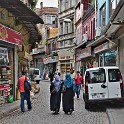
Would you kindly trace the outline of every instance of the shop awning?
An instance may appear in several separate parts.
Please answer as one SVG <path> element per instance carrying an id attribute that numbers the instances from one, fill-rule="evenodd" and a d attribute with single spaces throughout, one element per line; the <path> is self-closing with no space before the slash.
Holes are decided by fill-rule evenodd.
<path id="1" fill-rule="evenodd" d="M 40 23 L 42 24 L 44 23 L 42 19 L 34 12 L 29 8 L 22 2 L 19 0 L 0 0 L 0 3 L 1 7 L 2 7 L 6 9 L 10 12 L 15 16 L 16 16 L 16 19 L 18 23 L 21 22 L 19 23 L 24 24 L 26 25 L 28 29 L 31 34 L 33 42 L 38 42 L 39 40 L 39 36 L 36 26 L 36 24 Z"/>
<path id="2" fill-rule="evenodd" d="M 0 0 L 0 5 L 5 8 L 10 12 L 16 16 L 17 18 L 18 16 L 18 19 L 25 21 L 34 23 L 35 24 L 39 23 L 43 24 L 43 20 L 35 13 L 19 0 Z"/>
<path id="3" fill-rule="evenodd" d="M 97 39 L 88 45 L 87 46 L 87 47 L 92 46 L 94 46 L 101 43 L 106 40 L 106 39 L 105 35 L 100 36 L 98 39 Z"/>
<path id="4" fill-rule="evenodd" d="M 84 45 L 87 41 L 85 41 L 81 43 L 77 46 L 74 48 L 76 49 Z"/>
<path id="5" fill-rule="evenodd" d="M 19 59 L 20 58 L 21 58 L 24 59 L 22 58 L 29 60 L 27 61 L 32 61 L 33 60 L 32 56 L 28 53 L 24 51 L 20 51 L 22 52 L 18 52 Z"/>

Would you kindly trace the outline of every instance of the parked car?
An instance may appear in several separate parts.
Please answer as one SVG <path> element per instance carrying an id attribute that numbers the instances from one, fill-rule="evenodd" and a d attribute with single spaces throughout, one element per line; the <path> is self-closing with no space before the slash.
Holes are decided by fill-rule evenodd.
<path id="1" fill-rule="evenodd" d="M 100 67 L 87 69 L 84 76 L 84 83 L 83 96 L 85 103 L 85 109 L 89 109 L 89 108 L 92 103 L 96 103 L 110 101 L 114 102 L 121 101 L 123 104 L 123 85 L 122 76 L 120 71 L 118 67 L 114 67 L 110 66 L 111 67 Z"/>
<path id="2" fill-rule="evenodd" d="M 36 82 L 38 85 L 41 79 L 40 70 L 37 68 L 30 68 L 29 71 L 29 76 L 31 80 L 32 81 L 36 81 Z"/>

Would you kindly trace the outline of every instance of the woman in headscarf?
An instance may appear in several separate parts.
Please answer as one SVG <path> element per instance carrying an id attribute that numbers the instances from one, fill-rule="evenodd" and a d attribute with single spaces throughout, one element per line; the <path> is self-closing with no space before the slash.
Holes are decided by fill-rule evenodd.
<path id="1" fill-rule="evenodd" d="M 54 112 L 56 113 L 54 114 L 58 114 L 60 108 L 61 96 L 60 88 L 61 86 L 60 73 L 58 73 L 55 77 L 55 81 L 54 79 L 51 85 L 51 89 L 50 90 L 56 89 L 54 90 L 56 91 L 52 93 L 51 91 L 50 102 L 50 110 Z"/>
<path id="2" fill-rule="evenodd" d="M 67 73 L 65 77 L 65 82 L 66 90 L 63 94 L 63 112 L 64 110 L 65 114 L 69 114 L 67 113 L 71 114 L 72 112 L 73 110 L 74 112 L 74 104 L 73 91 L 73 81 L 71 77 L 70 73 Z"/>

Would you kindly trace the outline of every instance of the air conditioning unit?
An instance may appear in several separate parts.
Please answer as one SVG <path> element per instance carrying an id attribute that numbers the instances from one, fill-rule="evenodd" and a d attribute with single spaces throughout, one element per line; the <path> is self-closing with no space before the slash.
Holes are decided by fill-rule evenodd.
<path id="1" fill-rule="evenodd" d="M 87 41 L 88 39 L 88 38 L 87 34 L 83 34 L 83 41 Z"/>
<path id="2" fill-rule="evenodd" d="M 96 36 L 94 37 L 99 37 L 101 34 L 101 27 L 97 27 L 96 30 Z"/>

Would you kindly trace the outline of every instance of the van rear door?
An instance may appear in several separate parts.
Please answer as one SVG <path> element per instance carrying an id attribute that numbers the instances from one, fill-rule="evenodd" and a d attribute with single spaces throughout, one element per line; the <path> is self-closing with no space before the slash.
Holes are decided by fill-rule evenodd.
<path id="1" fill-rule="evenodd" d="M 121 86 L 120 88 L 121 82 L 123 80 L 120 79 L 121 77 L 120 78 L 121 74 L 121 73 L 119 69 L 108 69 L 108 84 L 109 98 L 121 98 Z"/>
<path id="2" fill-rule="evenodd" d="M 88 85 L 89 99 L 90 100 L 99 100 L 108 99 L 108 89 L 106 81 L 106 78 L 105 69 L 101 68 L 100 69 L 90 70 L 89 73 L 90 77 L 89 75 L 90 79 Z"/>

